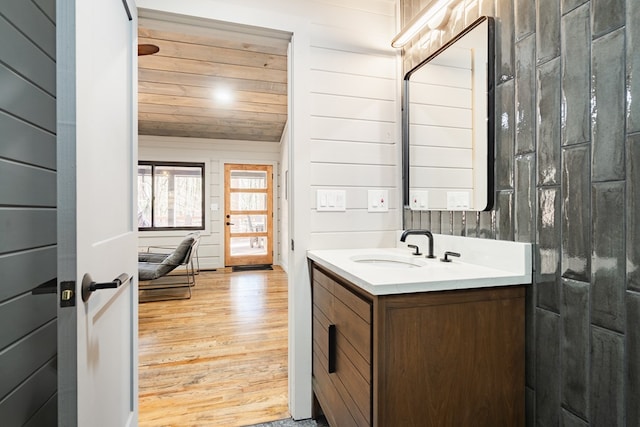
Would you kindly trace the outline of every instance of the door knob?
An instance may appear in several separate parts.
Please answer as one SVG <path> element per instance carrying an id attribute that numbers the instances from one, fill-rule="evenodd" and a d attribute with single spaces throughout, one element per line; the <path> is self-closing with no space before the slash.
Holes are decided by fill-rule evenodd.
<path id="1" fill-rule="evenodd" d="M 230 222 L 226 222 L 227 227 L 228 226 L 231 225 L 235 225 L 235 224 Z"/>

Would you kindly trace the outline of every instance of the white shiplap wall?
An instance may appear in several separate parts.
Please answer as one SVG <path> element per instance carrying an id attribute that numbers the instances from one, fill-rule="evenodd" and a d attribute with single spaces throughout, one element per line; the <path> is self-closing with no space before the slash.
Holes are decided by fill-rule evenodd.
<path id="1" fill-rule="evenodd" d="M 389 48 L 389 38 L 384 37 L 385 31 L 391 36 L 395 18 L 388 5 L 378 4 L 379 8 L 339 10 L 325 10 L 314 22 L 311 33 L 310 142 L 310 179 L 311 183 L 310 248 L 324 248 L 367 247 L 393 245 L 396 231 L 400 226 L 401 193 L 398 185 L 400 173 L 399 136 L 398 116 L 399 112 L 396 53 Z M 316 193 L 319 189 L 333 189 L 346 190 L 346 212 L 319 212 L 315 207 Z M 386 189 L 389 193 L 389 212 L 369 213 L 368 206 L 368 189 Z"/>
<path id="2" fill-rule="evenodd" d="M 274 165 L 274 193 L 276 197 L 274 207 L 276 220 L 274 230 L 280 229 L 279 215 L 280 197 L 279 175 L 280 143 L 259 143 L 248 141 L 229 141 L 171 137 L 139 136 L 139 160 L 199 162 L 205 163 L 205 187 L 206 229 L 202 232 L 199 250 L 199 260 L 201 269 L 224 268 L 224 172 L 223 163 L 261 163 Z M 158 232 L 139 232 L 139 244 L 141 248 L 160 245 L 177 245 L 186 232 L 182 231 Z M 277 231 L 274 235 L 274 263 L 279 263 L 279 241 Z M 215 203 L 219 208 L 216 212 L 209 208 Z"/>

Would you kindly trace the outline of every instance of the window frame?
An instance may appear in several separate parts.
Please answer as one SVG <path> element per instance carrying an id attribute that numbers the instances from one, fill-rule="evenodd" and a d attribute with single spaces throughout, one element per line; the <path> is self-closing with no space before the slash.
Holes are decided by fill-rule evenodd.
<path id="1" fill-rule="evenodd" d="M 151 226 L 147 227 L 138 227 L 138 232 L 151 232 L 158 231 L 162 232 L 175 231 L 204 231 L 206 228 L 206 212 L 205 208 L 206 204 L 206 163 L 204 162 L 159 161 L 139 160 L 137 166 L 151 166 Z M 167 226 L 157 227 L 153 226 L 154 222 L 155 198 L 156 197 L 155 171 L 156 167 L 187 167 L 200 168 L 201 172 L 201 202 L 202 224 L 198 226 Z"/>

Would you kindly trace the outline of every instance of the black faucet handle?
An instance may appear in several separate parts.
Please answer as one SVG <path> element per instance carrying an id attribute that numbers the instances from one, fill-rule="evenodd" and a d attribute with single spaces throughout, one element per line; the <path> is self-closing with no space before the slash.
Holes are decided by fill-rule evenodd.
<path id="1" fill-rule="evenodd" d="M 452 256 L 459 257 L 461 256 L 460 253 L 453 252 L 449 251 L 445 251 L 444 258 L 439 259 L 443 262 L 449 262 L 453 261 L 449 258 L 447 257 Z"/>
<path id="2" fill-rule="evenodd" d="M 410 248 L 416 249 L 415 250 L 412 254 L 413 255 L 417 256 L 422 255 L 418 246 L 416 245 L 410 244 L 406 245 Z"/>

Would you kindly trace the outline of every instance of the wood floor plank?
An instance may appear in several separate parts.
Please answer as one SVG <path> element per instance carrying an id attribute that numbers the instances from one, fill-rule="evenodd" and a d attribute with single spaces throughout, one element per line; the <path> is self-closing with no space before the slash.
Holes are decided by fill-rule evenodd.
<path id="1" fill-rule="evenodd" d="M 287 374 L 287 275 L 276 265 L 273 271 L 230 272 L 226 271 L 200 272 L 191 299 L 149 302 L 139 305 L 139 423 L 140 427 L 191 426 L 245 426 L 289 417 Z"/>

